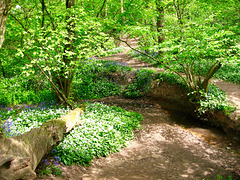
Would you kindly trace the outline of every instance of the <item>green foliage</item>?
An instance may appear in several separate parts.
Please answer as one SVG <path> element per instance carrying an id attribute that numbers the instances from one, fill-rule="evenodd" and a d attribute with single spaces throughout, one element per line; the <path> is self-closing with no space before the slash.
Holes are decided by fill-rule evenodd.
<path id="1" fill-rule="evenodd" d="M 110 55 L 119 53 L 125 51 L 126 48 L 124 46 L 121 46 L 117 47 L 107 50 L 104 52 L 102 52 L 104 53 L 100 55 L 102 56 L 110 56 Z"/>
<path id="2" fill-rule="evenodd" d="M 61 107 L 57 107 L 50 105 L 46 103 L 42 103 L 37 106 L 38 105 L 25 106 L 27 105 L 21 106 L 17 106 L 14 108 L 2 108 L 0 111 L 0 118 L 3 119 L 4 123 L 2 124 L 2 128 L 6 137 L 14 136 L 30 131 L 32 128 L 41 126 L 43 123 L 48 121 L 52 119 L 56 119 L 65 114 L 70 110 L 69 108 Z"/>
<path id="3" fill-rule="evenodd" d="M 209 89 L 207 93 L 201 92 L 201 98 L 199 104 L 200 104 L 200 108 L 198 110 L 199 114 L 203 114 L 207 111 L 212 111 L 216 110 L 225 111 L 228 115 L 231 111 L 232 112 L 237 108 L 232 107 L 228 101 L 226 99 L 226 93 L 216 86 L 212 84 L 211 83 Z"/>
<path id="4" fill-rule="evenodd" d="M 59 157 L 55 156 L 54 158 L 50 159 L 43 159 L 37 169 L 37 172 L 38 176 L 43 177 L 51 175 L 53 175 L 58 177 L 62 177 L 62 173 L 59 160 Z"/>
<path id="5" fill-rule="evenodd" d="M 153 71 L 145 69 L 140 69 L 142 70 L 138 70 L 134 73 L 136 73 L 136 76 L 132 81 L 125 89 L 123 93 L 125 97 L 134 98 L 141 97 L 147 94 L 150 90 L 153 77 Z"/>
<path id="6" fill-rule="evenodd" d="M 94 79 L 94 80 L 90 82 L 84 83 L 73 82 L 73 90 L 74 96 L 78 98 L 79 99 L 96 99 L 104 97 L 112 96 L 116 95 L 120 95 L 121 86 L 114 82 L 109 82 L 109 80 L 107 79 L 98 79 L 100 80 Z"/>
<path id="7" fill-rule="evenodd" d="M 223 64 L 223 66 L 218 70 L 214 76 L 216 78 L 227 81 L 235 83 L 240 84 L 240 78 L 239 74 L 240 70 L 240 62 L 239 60 L 236 60 L 232 61 L 228 61 L 227 63 Z M 203 68 L 203 73 L 204 71 L 204 69 L 207 69 L 205 68 Z"/>
<path id="8" fill-rule="evenodd" d="M 83 63 L 76 73 L 76 77 L 73 82 L 73 89 L 72 87 L 73 95 L 74 97 L 80 99 L 95 99 L 103 97 L 118 95 L 120 95 L 121 91 L 121 87 L 118 81 L 118 77 L 115 75 L 117 74 L 129 72 L 131 68 L 127 67 L 127 66 L 114 61 L 97 60 L 93 58 L 89 59 L 91 60 L 87 60 L 84 64 Z"/>
<path id="9" fill-rule="evenodd" d="M 75 127 L 75 129 L 70 132 L 63 141 L 56 149 L 56 153 L 64 164 L 70 165 L 74 163 L 77 163 L 85 165 L 89 164 L 94 157 L 106 156 L 111 153 L 119 151 L 119 149 L 126 146 L 129 140 L 131 140 L 134 136 L 133 130 L 140 127 L 140 122 L 143 118 L 140 114 L 133 112 L 129 112 L 120 108 L 116 107 L 111 107 L 104 105 L 100 103 L 96 103 L 87 105 L 86 111 L 81 117 L 84 123 L 82 126 Z"/>
<path id="10" fill-rule="evenodd" d="M 221 175 L 217 174 L 217 178 L 214 178 L 214 180 L 232 180 L 232 178 L 233 177 L 229 176 L 226 178 L 222 177 Z M 208 178 L 207 178 L 206 180 L 213 180 Z"/>
<path id="11" fill-rule="evenodd" d="M 197 102 L 198 112 L 200 115 L 203 114 L 208 111 L 212 111 L 217 110 L 224 111 L 228 114 L 234 111 L 236 109 L 235 108 L 231 106 L 229 102 L 227 100 L 227 96 L 225 92 L 213 84 L 211 84 L 210 83 L 208 92 L 206 93 L 202 90 L 200 90 L 201 97 L 200 98 L 199 102 Z M 193 94 L 196 92 L 193 92 L 189 89 L 188 88 L 182 79 L 179 78 L 178 75 L 171 73 L 163 72 L 158 74 L 157 74 L 154 79 L 158 80 L 160 84 L 162 81 L 166 81 L 170 83 L 171 84 L 179 85 L 184 88 L 185 88 L 188 93 L 188 94 L 190 101 L 194 98 Z"/>
<path id="12" fill-rule="evenodd" d="M 0 81 L 0 104 L 5 106 L 23 104 L 37 104 L 46 101 L 51 101 L 56 100 L 56 96 L 53 93 L 53 92 L 47 89 L 39 89 L 38 84 L 37 82 L 22 76 L 15 76 L 17 77 L 9 78 L 1 78 Z"/>
<path id="13" fill-rule="evenodd" d="M 54 175 L 60 177 L 62 176 L 62 172 L 60 168 L 61 167 L 59 167 L 52 165 L 46 165 L 46 166 L 41 168 L 44 168 L 40 170 L 39 175 L 41 177 L 43 177 L 49 175 Z"/>
<path id="14" fill-rule="evenodd" d="M 188 87 L 187 86 L 183 80 L 176 74 L 169 72 L 165 71 L 167 72 L 163 72 L 156 74 L 157 75 L 153 78 L 160 82 L 161 83 L 163 81 L 165 81 L 171 84 L 179 85 L 184 88 L 188 91 L 189 91 Z"/>

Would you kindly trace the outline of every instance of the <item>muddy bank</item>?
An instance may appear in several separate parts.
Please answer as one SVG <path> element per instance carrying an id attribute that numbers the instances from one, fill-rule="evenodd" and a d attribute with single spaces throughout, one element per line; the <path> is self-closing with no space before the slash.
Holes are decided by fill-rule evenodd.
<path id="1" fill-rule="evenodd" d="M 189 100 L 187 96 L 187 93 L 185 89 L 177 85 L 174 85 L 167 82 L 162 82 L 160 85 L 154 88 L 149 92 L 148 97 L 154 101 L 160 101 L 165 102 L 165 107 L 170 108 L 190 114 L 196 119 L 203 121 L 208 124 L 214 126 L 221 128 L 227 133 L 231 135 L 236 137 L 240 135 L 240 119 L 236 117 L 236 113 L 234 112 L 229 115 L 228 116 L 225 112 L 219 111 L 210 111 L 205 114 L 201 116 L 198 115 L 195 111 L 195 109 L 193 105 Z"/>

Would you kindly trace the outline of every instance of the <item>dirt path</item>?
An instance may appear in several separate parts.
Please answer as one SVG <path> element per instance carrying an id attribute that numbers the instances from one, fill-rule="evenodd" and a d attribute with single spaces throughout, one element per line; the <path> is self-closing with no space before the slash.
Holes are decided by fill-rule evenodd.
<path id="1" fill-rule="evenodd" d="M 75 165 L 62 167 L 64 179 L 79 180 L 130 180 L 134 179 L 145 180 L 155 180 L 160 179 L 165 180 L 202 179 L 216 179 L 218 174 L 226 178 L 231 175 L 233 180 L 240 180 L 240 158 L 231 151 L 231 141 L 221 132 L 215 129 L 210 129 L 204 128 L 200 125 L 195 125 L 189 127 L 185 124 L 177 122 L 182 119 L 186 119 L 190 122 L 195 120 L 184 114 L 169 111 L 162 106 L 162 102 L 154 101 L 146 98 L 144 99 L 132 100 L 119 97 L 109 97 L 97 100 L 106 104 L 111 105 L 118 106 L 130 111 L 134 111 L 140 113 L 145 117 L 142 123 L 142 129 L 136 133 L 136 139 L 130 142 L 126 148 L 121 149 L 118 153 L 112 154 L 108 157 L 104 157 L 96 159 L 92 162 L 90 167 L 80 167 Z M 133 67 L 147 67 L 148 64 L 126 55 L 126 51 L 105 59 L 114 60 L 125 63 Z M 232 100 L 239 100 L 239 86 L 236 88 L 230 88 L 233 92 L 227 92 L 233 97 Z M 61 179 L 54 177 L 48 177 L 47 179 Z M 229 88 L 229 84 L 226 85 L 220 84 Z M 239 143 L 237 146 L 240 149 Z"/>

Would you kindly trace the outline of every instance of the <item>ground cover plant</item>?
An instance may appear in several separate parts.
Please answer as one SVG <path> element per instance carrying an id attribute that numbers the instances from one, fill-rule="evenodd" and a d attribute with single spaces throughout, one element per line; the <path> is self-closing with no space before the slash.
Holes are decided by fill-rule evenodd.
<path id="1" fill-rule="evenodd" d="M 48 121 L 52 119 L 56 119 L 60 117 L 60 116 L 65 114 L 71 109 L 68 107 L 58 106 L 53 102 L 51 103 L 42 103 L 38 105 L 27 105 L 17 106 L 13 108 L 1 108 L 0 111 L 0 118 L 2 121 L 1 127 L 4 135 L 8 137 L 19 135 L 29 131 L 33 128 L 40 127 L 43 123 Z"/>
<path id="2" fill-rule="evenodd" d="M 110 107 L 101 103 L 95 103 L 93 104 L 87 104 L 86 111 L 81 117 L 84 122 L 82 126 L 75 127 L 65 138 L 62 143 L 57 146 L 53 153 L 60 158 L 61 162 L 65 164 L 70 165 L 74 163 L 78 163 L 84 165 L 88 165 L 94 157 L 106 156 L 111 153 L 116 152 L 120 150 L 120 148 L 125 147 L 128 143 L 134 136 L 133 130 L 140 127 L 140 123 L 143 118 L 140 114 L 133 112 L 129 112 L 120 108 L 116 107 Z"/>
<path id="3" fill-rule="evenodd" d="M 86 60 L 76 72 L 76 76 L 73 81 L 73 87 L 72 89 L 73 93 L 73 97 L 77 98 L 78 99 L 95 99 L 103 97 L 118 95 L 120 95 L 122 90 L 120 83 L 118 81 L 118 75 L 123 75 L 131 71 L 131 68 L 126 66 L 126 64 L 122 64 L 115 61 L 97 60 L 99 59 L 93 58 L 89 58 L 91 59 Z"/>
<path id="4" fill-rule="evenodd" d="M 152 83 L 152 81 L 155 75 L 153 70 L 141 69 L 139 69 L 135 71 L 135 76 L 133 80 L 126 86 L 123 92 L 123 95 L 128 98 L 136 98 L 144 96 L 150 91 Z"/>
<path id="5" fill-rule="evenodd" d="M 65 164 L 79 163 L 85 165 L 89 163 L 96 156 L 106 156 L 111 153 L 119 151 L 119 149 L 126 146 L 129 140 L 131 140 L 134 136 L 134 130 L 140 127 L 140 123 L 143 118 L 140 114 L 133 112 L 129 112 L 117 107 L 110 107 L 101 103 L 96 103 L 92 104 L 87 104 L 86 112 L 80 117 L 85 124 L 77 127 L 69 133 L 61 144 L 52 151 L 58 159 L 58 160 Z M 49 120 L 58 118 L 62 115 L 66 114 L 71 108 L 59 107 L 60 106 L 42 104 L 38 106 L 25 106 L 5 109 L 1 108 L 1 117 L 4 121 L 2 128 L 5 136 L 8 137 L 16 136 L 31 130 L 33 128 L 41 126 L 45 122 L 49 121 Z M 49 171 L 52 170 L 52 167 L 47 167 Z"/>
<path id="6" fill-rule="evenodd" d="M 16 77 L 8 78 L 0 78 L 0 104 L 4 106 L 18 105 L 21 104 L 39 104 L 42 102 L 49 101 L 56 101 L 57 99 L 53 92 L 45 87 L 41 87 L 41 84 L 40 84 L 32 79 L 30 79 L 24 76 L 14 76 Z"/>

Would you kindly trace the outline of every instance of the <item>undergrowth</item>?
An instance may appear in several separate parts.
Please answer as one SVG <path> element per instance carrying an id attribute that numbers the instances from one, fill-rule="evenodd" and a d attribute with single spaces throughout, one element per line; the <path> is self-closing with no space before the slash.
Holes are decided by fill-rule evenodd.
<path id="1" fill-rule="evenodd" d="M 154 71 L 145 69 L 140 69 L 136 71 L 135 72 L 135 77 L 132 81 L 132 82 L 127 85 L 124 90 L 123 95 L 128 98 L 136 98 L 144 96 L 149 92 L 151 88 L 152 82 L 154 75 Z"/>
<path id="2" fill-rule="evenodd" d="M 38 104 L 42 102 L 49 101 L 55 101 L 56 97 L 54 93 L 48 89 L 43 89 L 36 85 L 39 84 L 33 80 L 35 79 L 27 79 L 26 77 L 22 76 L 15 76 L 17 77 L 7 78 L 0 78 L 0 105 L 7 106 L 11 105 L 28 104 Z"/>
<path id="3" fill-rule="evenodd" d="M 73 92 L 73 96 L 78 99 L 95 99 L 103 97 L 112 96 L 121 94 L 121 86 L 116 75 L 120 73 L 125 74 L 132 70 L 131 69 L 131 68 L 126 66 L 126 64 L 119 63 L 115 61 L 98 60 L 93 58 L 92 60 L 87 61 L 83 64 L 80 66 L 82 67 L 77 70 L 76 76 L 73 82 L 73 86 L 72 90 Z"/>
<path id="4" fill-rule="evenodd" d="M 197 102 L 199 106 L 198 110 L 198 114 L 200 115 L 205 113 L 208 111 L 215 111 L 213 110 L 225 111 L 226 114 L 228 114 L 234 111 L 235 109 L 235 107 L 231 107 L 233 106 L 229 104 L 231 103 L 227 101 L 227 96 L 225 92 L 215 85 L 213 84 L 209 84 L 208 92 L 206 93 L 203 91 L 200 92 L 201 96 L 201 98 L 199 102 Z M 162 72 L 164 73 L 160 73 L 155 76 L 155 79 L 159 81 L 159 84 L 164 81 L 167 81 L 168 83 L 177 85 L 185 89 L 188 94 L 190 100 L 193 93 L 193 92 L 190 91 L 187 86 L 184 82 L 178 75 L 172 73 Z"/>
<path id="5" fill-rule="evenodd" d="M 93 104 L 88 104 L 85 113 L 81 117 L 83 122 L 84 122 L 82 126 L 78 126 L 73 129 L 65 138 L 62 143 L 57 146 L 54 154 L 60 157 L 61 162 L 67 165 L 70 165 L 74 163 L 78 163 L 84 165 L 88 165 L 94 157 L 106 156 L 112 153 L 119 151 L 121 148 L 126 146 L 129 140 L 131 140 L 134 136 L 133 130 L 140 127 L 140 123 L 143 118 L 140 114 L 133 112 L 129 112 L 120 108 L 116 107 L 110 107 L 100 103 L 95 103 Z"/>
<path id="6" fill-rule="evenodd" d="M 222 66 L 214 75 L 214 78 L 220 79 L 226 81 L 235 83 L 240 84 L 240 78 L 239 74 L 240 70 L 240 60 L 232 59 L 234 60 L 229 60 L 225 63 Z M 156 66 L 159 66 L 159 68 L 164 68 L 164 63 L 162 64 L 160 60 L 161 58 L 156 51 L 157 50 L 152 50 L 148 52 L 147 52 L 150 56 L 154 57 L 157 61 L 154 60 L 141 53 L 135 51 L 131 51 L 130 53 L 132 57 L 136 57 L 141 60 L 146 61 L 144 62 L 150 63 Z M 201 61 L 200 70 L 202 76 L 206 75 L 211 66 L 211 60 L 207 61 Z M 175 69 L 180 72 L 184 72 L 181 65 L 177 64 L 172 65 L 174 66 L 173 69 Z M 168 65 L 171 67 L 171 64 Z"/>
<path id="7" fill-rule="evenodd" d="M 29 131 L 33 128 L 41 126 L 43 123 L 48 121 L 52 119 L 56 119 L 65 114 L 71 109 L 69 108 L 57 106 L 47 103 L 43 103 L 39 105 L 35 105 L 27 106 L 28 105 L 17 106 L 13 108 L 1 108 L 0 111 L 0 119 L 2 120 L 1 129 L 2 129 L 5 136 L 8 137 L 19 135 Z"/>
<path id="8" fill-rule="evenodd" d="M 232 112 L 235 111 L 236 108 L 231 106 L 229 102 L 227 100 L 227 96 L 225 92 L 218 87 L 213 84 L 210 84 L 207 93 L 203 92 L 201 92 L 201 96 L 202 96 L 199 103 L 200 105 L 200 109 L 199 107 L 198 112 L 200 115 L 203 114 L 208 111 L 218 110 L 223 111 L 228 115 Z"/>

